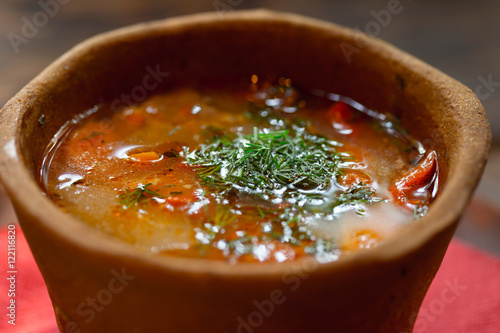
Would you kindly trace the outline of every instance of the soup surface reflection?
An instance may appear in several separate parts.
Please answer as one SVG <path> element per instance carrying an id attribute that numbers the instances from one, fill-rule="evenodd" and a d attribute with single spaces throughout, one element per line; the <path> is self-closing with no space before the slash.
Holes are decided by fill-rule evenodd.
<path id="1" fill-rule="evenodd" d="M 334 261 L 347 253 L 376 246 L 425 213 L 437 190 L 437 164 L 435 152 L 424 149 L 420 143 L 409 136 L 389 116 L 370 110 L 347 98 L 322 91 L 304 91 L 294 88 L 290 79 L 260 80 L 254 75 L 246 88 L 180 88 L 152 96 L 137 105 L 127 105 L 116 111 L 109 105 L 100 105 L 77 116 L 58 132 L 47 150 L 41 177 L 47 195 L 62 209 L 102 232 L 135 245 L 138 249 L 155 253 L 227 261 L 231 263 L 254 262 L 281 262 L 311 255 L 321 262 Z"/>

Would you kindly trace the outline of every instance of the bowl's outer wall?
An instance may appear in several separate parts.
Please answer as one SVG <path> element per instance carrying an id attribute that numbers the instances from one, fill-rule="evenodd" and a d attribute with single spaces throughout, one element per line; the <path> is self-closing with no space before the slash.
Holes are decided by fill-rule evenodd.
<path id="1" fill-rule="evenodd" d="M 3 128 L 2 146 L 14 139 L 23 163 L 32 175 L 12 167 L 13 161 L 4 157 L 0 160 L 3 180 L 12 197 L 21 225 L 45 280 L 63 331 L 76 332 L 220 332 L 248 331 L 238 318 L 259 327 L 249 327 L 255 332 L 410 332 L 419 307 L 427 289 L 440 264 L 459 217 L 478 180 L 485 162 L 489 137 L 488 127 L 482 108 L 469 90 L 435 70 L 379 41 L 367 38 L 360 48 L 360 34 L 327 24 L 298 17 L 262 12 L 229 14 L 224 21 L 214 15 L 205 15 L 142 26 L 89 41 L 66 54 L 33 81 L 8 104 L 0 115 L 0 124 Z M 271 73 L 292 78 L 297 86 L 318 88 L 350 97 L 373 109 L 395 114 L 409 131 L 438 153 L 442 194 L 426 217 L 398 239 L 387 243 L 372 251 L 326 265 L 314 265 L 310 260 L 268 269 L 270 273 L 258 274 L 267 268 L 232 267 L 206 273 L 207 263 L 181 262 L 190 269 L 174 269 L 156 257 L 115 250 L 127 247 L 97 235 L 85 226 L 60 212 L 37 192 L 36 186 L 45 148 L 57 130 L 75 115 L 96 105 L 123 101 L 120 95 L 132 93 L 153 70 L 159 74 L 161 90 L 184 84 L 232 80 Z M 117 271 L 135 278 L 126 281 L 122 291 L 112 294 L 112 300 L 104 298 Z M 265 304 L 273 291 L 283 291 L 284 303 L 276 305 L 269 316 L 256 303 Z M 451 203 L 445 187 L 456 187 L 459 182 L 463 192 Z M 91 311 L 89 299 L 100 297 L 106 304 Z M 341 45 L 357 47 L 358 51 L 346 57 Z M 464 170 L 455 166 L 465 164 Z"/>
<path id="2" fill-rule="evenodd" d="M 29 228 L 25 228 L 26 224 L 36 217 L 24 216 L 21 209 L 19 215 L 31 247 L 46 281 L 63 332 L 90 332 L 94 333 L 123 332 L 246 332 L 240 322 L 253 323 L 263 323 L 253 332 L 410 332 L 416 318 L 421 301 L 439 266 L 454 231 L 452 227 L 435 236 L 423 247 L 396 260 L 384 261 L 363 261 L 353 265 L 342 266 L 333 272 L 329 270 L 321 270 L 314 261 L 302 262 L 284 272 L 281 276 L 270 278 L 236 278 L 228 276 L 196 274 L 185 274 L 143 266 L 135 263 L 86 252 L 69 246 L 65 239 L 56 239 L 52 233 L 32 223 Z M 113 288 L 124 289 L 110 298 L 105 293 Z M 116 274 L 124 276 L 123 288 L 114 279 Z M 92 305 L 92 300 L 97 301 L 95 309 Z M 49 238 L 51 247 L 45 243 Z"/>

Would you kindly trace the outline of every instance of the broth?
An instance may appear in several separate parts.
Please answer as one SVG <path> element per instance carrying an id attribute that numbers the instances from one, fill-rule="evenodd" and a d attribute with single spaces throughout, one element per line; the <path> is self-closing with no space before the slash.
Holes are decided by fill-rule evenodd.
<path id="1" fill-rule="evenodd" d="M 403 130 L 389 116 L 370 110 L 347 98 L 318 90 L 304 91 L 294 88 L 290 79 L 260 80 L 255 74 L 247 87 L 201 88 L 183 87 L 150 97 L 138 105 L 125 105 L 117 110 L 111 105 L 100 105 L 77 116 L 57 133 L 46 153 L 41 178 L 46 193 L 59 207 L 100 231 L 132 244 L 141 250 L 161 254 L 229 261 L 233 263 L 252 262 L 281 262 L 311 255 L 321 262 L 333 261 L 350 252 L 375 246 L 424 214 L 436 194 L 438 169 L 435 152 L 426 150 Z"/>

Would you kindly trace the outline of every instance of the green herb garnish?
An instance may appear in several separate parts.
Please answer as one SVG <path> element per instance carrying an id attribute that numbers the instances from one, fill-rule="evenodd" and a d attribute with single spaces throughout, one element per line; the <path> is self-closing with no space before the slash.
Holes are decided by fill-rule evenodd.
<path id="1" fill-rule="evenodd" d="M 244 191 L 259 195 L 263 195 L 266 199 L 280 195 L 287 197 L 293 197 L 306 190 L 322 190 L 328 186 L 339 170 L 340 154 L 335 153 L 335 147 L 338 143 L 320 136 L 313 135 L 302 130 L 285 130 L 275 131 L 268 129 L 258 130 L 255 126 L 253 134 L 238 137 L 232 141 L 224 141 L 217 139 L 211 143 L 202 145 L 198 150 L 191 152 L 185 151 L 186 160 L 189 164 L 201 167 L 199 175 L 204 184 L 209 186 L 217 192 L 226 194 L 232 190 Z"/>
<path id="2" fill-rule="evenodd" d="M 207 245 L 215 239 L 217 235 L 224 234 L 225 232 L 225 227 L 234 222 L 237 216 L 232 213 L 230 208 L 223 208 L 217 210 L 213 218 L 209 217 L 207 221 L 202 224 L 199 228 L 195 228 L 196 238 L 200 245 Z"/>
<path id="3" fill-rule="evenodd" d="M 104 133 L 103 133 L 99 131 L 93 130 L 88 136 L 80 140 L 81 141 L 88 140 L 98 136 L 104 136 Z"/>
<path id="4" fill-rule="evenodd" d="M 320 261 L 332 261 L 339 257 L 340 250 L 335 240 L 328 236 L 324 236 L 313 226 L 314 220 L 335 220 L 340 213 L 336 208 L 341 206 L 363 215 L 365 206 L 382 200 L 374 197 L 374 189 L 362 182 L 347 188 L 337 183 L 337 178 L 343 177 L 343 168 L 352 157 L 349 153 L 336 151 L 340 143 L 308 131 L 309 122 L 299 119 L 294 112 L 301 108 L 296 97 L 286 102 L 294 105 L 285 105 L 285 90 L 271 88 L 265 102 L 260 100 L 251 102 L 245 115 L 258 125 L 251 134 L 237 136 L 220 128 L 207 127 L 202 134 L 211 139 L 194 151 L 186 147 L 182 153 L 188 164 L 196 168 L 205 193 L 221 205 L 231 205 L 231 209 L 218 207 L 194 229 L 199 250 L 203 253 L 209 247 L 214 247 L 230 260 L 245 255 L 250 255 L 259 260 L 269 254 L 266 249 L 275 249 L 276 243 L 294 247 L 303 246 L 305 252 L 313 255 Z M 253 206 L 248 206 L 240 198 L 253 197 Z M 246 228 L 245 223 L 251 223 L 252 227 Z"/>
<path id="5" fill-rule="evenodd" d="M 228 230 L 237 217 L 230 209 L 223 209 L 217 211 L 214 218 L 203 223 L 198 227 L 194 229 L 199 248 L 202 253 L 210 246 L 217 247 L 227 258 L 237 258 L 243 255 L 251 255 L 258 259 L 262 250 L 261 246 L 268 246 L 274 249 L 273 243 L 277 242 L 294 246 L 299 246 L 304 244 L 306 253 L 315 255 L 318 260 L 330 261 L 338 256 L 339 251 L 336 243 L 333 239 L 320 237 L 311 228 L 304 224 L 303 218 L 302 214 L 288 208 L 277 211 L 266 211 L 266 221 L 256 221 L 260 226 L 261 232 L 257 234 L 250 234 L 245 231 L 241 230 L 236 233 L 237 237 L 227 237 Z"/>
<path id="6" fill-rule="evenodd" d="M 152 190 L 147 188 L 153 184 L 151 183 L 144 185 L 140 184 L 137 188 L 133 189 L 128 189 L 122 194 L 117 196 L 118 201 L 122 206 L 123 209 L 129 209 L 132 207 L 138 207 L 146 203 L 154 198 L 163 198 L 163 196 Z"/>
<path id="7" fill-rule="evenodd" d="M 419 219 L 425 215 L 427 213 L 428 207 L 424 205 L 420 204 L 416 204 L 414 207 L 414 210 L 413 215 L 415 219 Z"/>
<path id="8" fill-rule="evenodd" d="M 336 200 L 332 208 L 343 205 L 347 204 L 352 205 L 357 205 L 367 203 L 379 202 L 383 199 L 375 198 L 373 197 L 374 191 L 371 187 L 363 183 L 359 183 L 350 187 L 347 191 L 338 195 Z"/>

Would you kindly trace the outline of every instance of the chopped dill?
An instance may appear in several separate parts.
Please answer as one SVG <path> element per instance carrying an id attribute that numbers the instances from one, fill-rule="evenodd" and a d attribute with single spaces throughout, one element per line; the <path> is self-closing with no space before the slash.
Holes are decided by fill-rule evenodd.
<path id="1" fill-rule="evenodd" d="M 186 149 L 184 153 L 188 164 L 201 167 L 198 175 L 204 184 L 221 194 L 227 194 L 234 189 L 264 196 L 264 198 L 275 197 L 279 194 L 285 197 L 294 197 L 308 190 L 325 190 L 339 171 L 340 154 L 335 152 L 335 147 L 338 143 L 320 136 L 313 135 L 302 130 L 298 131 L 283 130 L 275 131 L 268 129 L 260 130 L 255 126 L 253 134 L 238 137 L 232 141 L 224 141 L 217 139 L 210 143 L 201 145 L 198 150 L 190 152 Z"/>
<path id="2" fill-rule="evenodd" d="M 138 207 L 146 203 L 152 199 L 156 197 L 157 198 L 163 198 L 163 196 L 152 190 L 147 188 L 153 184 L 151 183 L 144 185 L 140 184 L 137 188 L 133 189 L 128 189 L 122 194 L 117 196 L 118 201 L 122 206 L 123 209 L 129 209 L 133 207 Z"/>
<path id="3" fill-rule="evenodd" d="M 99 131 L 93 130 L 88 136 L 80 140 L 81 141 L 92 139 L 92 138 L 100 136 L 104 136 L 104 133 L 103 133 Z"/>
<path id="4" fill-rule="evenodd" d="M 236 215 L 232 214 L 231 209 L 232 208 L 229 208 L 225 209 L 218 209 L 213 220 L 214 225 L 221 228 L 226 226 L 233 222 L 236 218 Z"/>
<path id="5" fill-rule="evenodd" d="M 205 245 L 209 244 L 214 241 L 217 235 L 225 234 L 225 230 L 224 228 L 234 222 L 237 216 L 231 212 L 231 208 L 222 208 L 217 210 L 213 218 L 209 217 L 207 221 L 202 224 L 199 228 L 194 228 L 197 240 L 199 245 Z"/>
<path id="6" fill-rule="evenodd" d="M 218 203 L 229 203 L 232 208 L 219 208 L 200 223 L 194 230 L 199 250 L 203 252 L 213 246 L 228 258 L 237 258 L 244 255 L 250 255 L 257 259 L 277 243 L 289 246 L 303 246 L 305 252 L 313 255 L 320 261 L 336 260 L 340 252 L 339 245 L 335 239 L 321 236 L 321 232 L 313 227 L 314 219 L 335 220 L 338 216 L 336 208 L 342 206 L 354 210 L 361 215 L 365 214 L 366 205 L 382 201 L 374 196 L 374 189 L 367 184 L 359 183 L 346 188 L 338 183 L 336 179 L 344 177 L 343 169 L 353 158 L 351 154 L 337 149 L 342 143 L 308 132 L 309 121 L 299 119 L 295 112 L 305 104 L 290 86 L 270 87 L 265 100 L 251 99 L 245 115 L 260 127 L 254 126 L 252 134 L 236 135 L 221 128 L 207 126 L 202 134 L 210 140 L 193 150 L 184 146 L 185 163 L 195 167 L 205 195 L 212 196 Z M 255 206 L 239 205 L 239 198 L 253 197 Z M 252 228 L 241 228 L 240 223 L 252 222 Z"/>
<path id="7" fill-rule="evenodd" d="M 413 215 L 415 219 L 419 219 L 425 215 L 427 213 L 428 207 L 424 205 L 420 204 L 416 204 L 414 207 L 414 210 Z"/>
<path id="8" fill-rule="evenodd" d="M 207 246 L 216 246 L 227 257 L 237 258 L 243 255 L 251 255 L 257 258 L 259 250 L 266 246 L 274 247 L 273 243 L 278 242 L 282 244 L 287 244 L 291 246 L 300 246 L 304 244 L 306 253 L 315 255 L 320 260 L 338 255 L 337 243 L 333 239 L 319 237 L 314 230 L 309 227 L 303 222 L 302 215 L 295 212 L 288 208 L 277 211 L 267 212 L 266 217 L 270 218 L 270 221 L 257 222 L 260 226 L 260 233 L 256 234 L 241 230 L 236 233 L 236 237 L 227 237 L 228 230 L 237 217 L 233 212 L 231 208 L 217 210 L 213 219 L 212 218 L 195 229 L 196 238 L 198 243 L 198 247 L 201 252 L 206 251 Z"/>
<path id="9" fill-rule="evenodd" d="M 327 260 L 338 255 L 338 250 L 335 240 L 319 236 L 306 221 L 306 216 L 324 216 L 334 214 L 335 206 L 352 205 L 360 215 L 364 213 L 364 205 L 382 201 L 373 197 L 374 191 L 370 186 L 360 183 L 343 190 L 336 182 L 337 177 L 342 175 L 342 162 L 352 158 L 349 154 L 337 152 L 338 143 L 323 137 L 309 133 L 303 128 L 296 126 L 280 130 L 254 128 L 252 134 L 238 136 L 232 142 L 225 136 L 214 136 L 211 142 L 201 145 L 196 151 L 183 150 L 187 163 L 198 168 L 198 176 L 208 191 L 218 199 L 228 200 L 242 193 L 253 195 L 264 202 L 278 200 L 284 206 L 271 209 L 262 207 L 246 208 L 245 215 L 251 214 L 261 226 L 262 234 L 251 234 L 241 231 L 234 237 L 228 237 L 228 228 L 238 220 L 233 209 L 217 210 L 214 217 L 210 217 L 195 229 L 198 246 L 202 253 L 207 246 L 214 246 L 226 256 L 237 257 L 248 254 L 258 258 L 258 250 L 274 242 L 296 246 L 304 245 L 306 253 L 313 254 L 320 260 Z M 327 193 L 334 188 L 334 195 Z"/>
<path id="10" fill-rule="evenodd" d="M 360 183 L 350 187 L 346 192 L 339 194 L 332 208 L 346 204 L 353 205 L 364 203 L 379 202 L 383 200 L 377 198 L 373 198 L 374 190 L 366 184 Z"/>

